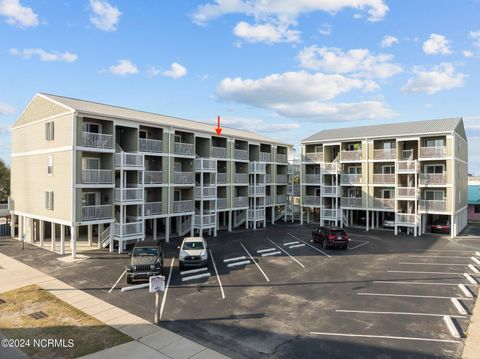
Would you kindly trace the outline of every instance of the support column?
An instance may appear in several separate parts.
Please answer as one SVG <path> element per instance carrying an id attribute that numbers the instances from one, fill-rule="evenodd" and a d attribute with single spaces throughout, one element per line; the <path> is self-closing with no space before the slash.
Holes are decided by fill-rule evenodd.
<path id="1" fill-rule="evenodd" d="M 308 208 L 306 212 L 307 214 L 307 224 L 311 223 L 310 222 L 310 211 Z"/>
<path id="2" fill-rule="evenodd" d="M 246 228 L 247 230 L 249 228 L 248 221 L 249 220 L 248 215 L 248 209 L 244 210 L 246 211 L 246 223 L 245 221 L 246 225 L 245 224 Z"/>
<path id="3" fill-rule="evenodd" d="M 369 229 L 369 212 L 370 211 L 366 210 L 366 218 L 365 216 L 366 224 L 366 230 L 368 233 Z"/>
<path id="4" fill-rule="evenodd" d="M 93 233 L 93 227 L 90 223 L 87 227 L 88 244 L 90 246 L 92 245 Z"/>
<path id="5" fill-rule="evenodd" d="M 55 232 L 56 226 L 54 222 L 51 222 L 51 250 L 54 251 L 55 251 L 55 236 L 56 236 Z"/>
<path id="6" fill-rule="evenodd" d="M 28 222 L 29 226 L 29 240 L 30 244 L 33 244 L 34 242 L 34 234 L 35 236 L 34 229 L 34 222 L 33 218 L 29 218 Z"/>
<path id="7" fill-rule="evenodd" d="M 63 255 L 65 254 L 65 225 L 61 224 L 60 227 L 60 254 Z"/>
<path id="8" fill-rule="evenodd" d="M 341 213 L 340 222 L 340 228 L 343 228 L 344 224 L 343 223 L 343 209 L 340 209 Z"/>
<path id="9" fill-rule="evenodd" d="M 376 222 L 377 228 L 380 228 L 381 226 L 379 222 L 379 216 L 380 218 L 379 213 L 377 210 L 376 215 Z"/>
<path id="10" fill-rule="evenodd" d="M 153 240 L 156 241 L 157 239 L 157 218 L 152 219 L 153 221 Z"/>
<path id="11" fill-rule="evenodd" d="M 451 215 L 451 222 L 450 220 L 451 225 L 450 229 L 451 235 L 451 239 L 455 239 L 454 238 L 456 234 L 455 232 L 456 230 L 455 215 L 453 215 L 455 214 Z"/>
<path id="12" fill-rule="evenodd" d="M 71 254 L 72 258 L 75 258 L 76 256 L 76 246 L 77 238 L 78 232 L 77 234 L 78 228 L 77 226 L 71 226 L 70 241 Z"/>
<path id="13" fill-rule="evenodd" d="M 97 243 L 99 250 L 101 247 L 101 235 L 104 229 L 104 225 L 102 224 L 98 224 L 97 233 L 98 231 L 97 236 L 98 234 L 97 239 Z M 113 225 L 112 223 L 111 225 Z"/>
<path id="14" fill-rule="evenodd" d="M 232 211 L 228 211 L 228 232 L 231 232 L 232 230 Z"/>
<path id="15" fill-rule="evenodd" d="M 192 215 L 191 222 L 191 228 L 190 233 L 192 237 L 194 236 L 195 232 L 194 223 L 195 225 L 195 217 L 196 216 Z"/>
<path id="16" fill-rule="evenodd" d="M 39 235 L 40 247 L 43 248 L 44 237 L 45 235 L 44 226 L 45 222 L 43 220 L 39 220 Z"/>
<path id="17" fill-rule="evenodd" d="M 285 205 L 284 220 L 284 222 L 287 222 L 287 206 L 289 205 Z M 293 209 L 292 211 L 292 217 L 293 215 Z"/>
<path id="18" fill-rule="evenodd" d="M 423 234 L 426 234 L 427 224 L 427 215 L 423 215 L 421 216 L 425 216 L 424 217 L 422 221 L 422 230 Z"/>
<path id="19" fill-rule="evenodd" d="M 215 225 L 215 227 L 213 229 L 213 236 L 216 237 L 217 237 L 217 225 Z"/>
<path id="20" fill-rule="evenodd" d="M 300 206 L 300 224 L 303 225 L 303 206 Z"/>
<path id="21" fill-rule="evenodd" d="M 18 233 L 18 237 L 20 241 L 23 241 L 24 228 L 23 223 L 24 219 L 23 216 L 20 215 L 18 218 L 19 218 Z"/>
<path id="22" fill-rule="evenodd" d="M 114 249 L 114 223 L 111 223 L 109 229 L 110 227 L 109 242 L 109 252 L 112 253 L 113 253 Z M 119 251 L 121 251 L 122 247 L 122 243 L 121 241 L 122 237 L 119 237 L 118 245 L 119 247 Z"/>
<path id="23" fill-rule="evenodd" d="M 15 217 L 16 217 L 13 213 L 11 216 L 10 226 L 11 238 L 14 239 L 15 239 Z"/>
<path id="24" fill-rule="evenodd" d="M 166 217 L 165 220 L 165 242 L 168 243 L 169 243 L 170 229 L 170 217 Z M 192 226 L 193 228 L 193 224 L 192 222 Z"/>
<path id="25" fill-rule="evenodd" d="M 417 225 L 415 225 L 413 230 L 414 234 L 414 237 L 417 237 L 417 229 L 418 229 Z"/>
<path id="26" fill-rule="evenodd" d="M 271 218 L 272 226 L 275 222 L 275 214 L 274 207 L 272 207 L 271 210 Z"/>

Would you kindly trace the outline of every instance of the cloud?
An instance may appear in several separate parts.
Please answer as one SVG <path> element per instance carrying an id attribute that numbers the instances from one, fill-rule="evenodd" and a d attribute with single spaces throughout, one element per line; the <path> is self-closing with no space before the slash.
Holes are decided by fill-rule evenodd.
<path id="1" fill-rule="evenodd" d="M 464 50 L 462 53 L 465 58 L 468 58 L 473 57 L 473 52 L 468 50 Z"/>
<path id="2" fill-rule="evenodd" d="M 129 60 L 127 59 L 120 59 L 117 63 L 116 65 L 113 65 L 109 67 L 109 72 L 115 75 L 124 76 L 128 75 L 137 74 L 139 71 L 136 65 Z"/>
<path id="3" fill-rule="evenodd" d="M 357 77 L 362 77 L 379 78 L 383 79 L 391 77 L 402 72 L 403 68 L 398 64 L 392 63 L 393 55 L 384 54 L 376 55 L 372 55 L 368 49 L 354 49 L 344 52 L 340 49 L 336 48 L 319 47 L 314 45 L 305 48 L 299 53 L 298 58 L 301 67 L 314 70 L 321 70 L 329 73 L 352 74 Z"/>
<path id="4" fill-rule="evenodd" d="M 381 47 L 384 48 L 393 46 L 394 44 L 398 44 L 399 42 L 398 38 L 395 37 L 390 35 L 385 35 L 380 44 Z"/>
<path id="5" fill-rule="evenodd" d="M 3 103 L 0 102 L 0 115 L 11 115 L 15 113 L 16 111 L 16 110 L 13 106 Z"/>
<path id="6" fill-rule="evenodd" d="M 287 123 L 273 123 L 275 124 L 267 123 L 265 120 L 256 118 L 232 117 L 222 117 L 222 124 L 230 127 L 243 130 L 270 133 L 288 132 L 295 129 L 300 128 L 300 124 L 295 122 Z"/>
<path id="7" fill-rule="evenodd" d="M 443 63 L 439 65 L 431 67 L 429 70 L 421 67 L 415 67 L 414 69 L 415 77 L 409 79 L 404 87 L 401 88 L 402 92 L 422 93 L 433 94 L 440 91 L 447 90 L 463 86 L 466 76 L 464 73 L 457 73 L 452 63 Z"/>
<path id="8" fill-rule="evenodd" d="M 10 131 L 12 124 L 0 124 L 0 135 L 8 134 Z"/>
<path id="9" fill-rule="evenodd" d="M 29 48 L 21 50 L 15 48 L 10 49 L 10 54 L 12 55 L 21 57 L 25 59 L 30 59 L 36 55 L 41 61 L 48 62 L 70 62 L 68 63 L 74 62 L 78 59 L 77 55 L 73 53 L 67 52 L 62 53 L 57 51 L 52 52 L 48 52 L 40 48 Z"/>
<path id="10" fill-rule="evenodd" d="M 0 0 L 0 15 L 6 17 L 6 21 L 8 24 L 24 28 L 37 26 L 39 24 L 38 15 L 34 12 L 32 8 L 22 5 L 19 0 Z"/>
<path id="11" fill-rule="evenodd" d="M 322 26 L 318 31 L 320 34 L 326 36 L 330 36 L 332 32 L 332 25 L 326 23 L 322 25 Z"/>
<path id="12" fill-rule="evenodd" d="M 469 37 L 473 40 L 473 45 L 480 48 L 480 30 L 478 31 L 472 31 L 469 33 Z"/>
<path id="13" fill-rule="evenodd" d="M 153 77 L 157 76 L 161 74 L 161 71 L 157 68 L 154 66 L 148 66 L 146 72 L 148 77 Z"/>
<path id="14" fill-rule="evenodd" d="M 258 43 L 263 42 L 269 44 L 284 42 L 298 42 L 300 38 L 300 32 L 295 30 L 288 30 L 288 24 L 283 24 L 275 25 L 271 23 L 259 24 L 252 25 L 246 22 L 242 21 L 237 23 L 233 31 L 236 36 L 250 43 Z"/>
<path id="15" fill-rule="evenodd" d="M 422 47 L 424 52 L 429 55 L 439 54 L 446 55 L 453 53 L 450 48 L 450 42 L 445 36 L 437 34 L 432 33 L 429 38 L 429 39 L 424 42 Z"/>
<path id="16" fill-rule="evenodd" d="M 96 0 L 90 0 L 90 9 L 92 13 L 90 17 L 90 20 L 94 25 L 97 28 L 104 31 L 116 31 L 119 20 L 122 14 L 117 7 L 111 5 L 108 1 Z"/>
<path id="17" fill-rule="evenodd" d="M 169 70 L 162 72 L 162 75 L 168 77 L 175 79 L 181 78 L 187 74 L 187 70 L 185 67 L 178 63 L 174 62 L 175 63 L 172 63 Z"/>

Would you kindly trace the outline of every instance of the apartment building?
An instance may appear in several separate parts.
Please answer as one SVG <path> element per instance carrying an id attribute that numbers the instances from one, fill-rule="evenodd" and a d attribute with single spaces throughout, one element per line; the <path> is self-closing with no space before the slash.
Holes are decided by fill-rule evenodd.
<path id="1" fill-rule="evenodd" d="M 395 234 L 403 230 L 416 236 L 426 232 L 431 224 L 437 221 L 450 223 L 452 237 L 460 232 L 467 224 L 467 178 L 468 144 L 462 118 L 445 119 L 327 130 L 321 131 L 301 141 L 301 220 L 344 226 L 358 225 L 365 226 L 367 230 L 381 227 L 389 222 L 394 228 Z"/>
<path id="2" fill-rule="evenodd" d="M 69 238 L 71 254 L 75 257 L 78 241 L 84 238 L 91 244 L 95 242 L 100 247 L 110 246 L 111 252 L 117 243 L 120 252 L 130 242 L 142 240 L 147 236 L 157 239 L 188 234 L 209 233 L 215 237 L 219 228 L 230 230 L 240 226 L 253 229 L 276 221 L 285 216 L 287 204 L 288 157 L 293 146 L 251 132 L 225 128 L 220 136 L 216 135 L 214 125 L 60 96 L 37 93 L 17 120 L 12 129 L 11 188 L 10 209 L 12 216 L 12 236 L 44 245 L 48 237 L 50 247 L 65 254 L 65 236 Z"/>

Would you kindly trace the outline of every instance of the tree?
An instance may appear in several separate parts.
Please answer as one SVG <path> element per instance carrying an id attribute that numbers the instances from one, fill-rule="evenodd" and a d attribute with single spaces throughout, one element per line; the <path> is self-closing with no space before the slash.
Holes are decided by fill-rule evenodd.
<path id="1" fill-rule="evenodd" d="M 0 161 L 0 202 L 6 202 L 10 194 L 10 169 L 1 158 Z"/>

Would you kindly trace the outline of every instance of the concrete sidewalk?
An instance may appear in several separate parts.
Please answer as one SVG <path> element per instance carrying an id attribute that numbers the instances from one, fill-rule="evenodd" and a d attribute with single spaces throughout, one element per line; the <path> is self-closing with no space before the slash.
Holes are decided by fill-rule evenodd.
<path id="1" fill-rule="evenodd" d="M 464 359 L 478 359 L 480 356 L 480 301 L 477 300 L 475 305 L 473 311 L 467 331 L 467 336 L 465 341 L 464 346 L 462 357 Z"/>
<path id="2" fill-rule="evenodd" d="M 29 285 L 36 284 L 65 302 L 133 338 L 134 341 L 88 355 L 82 358 L 113 358 L 117 359 L 126 358 L 142 358 L 201 359 L 205 358 L 222 359 L 227 357 L 192 341 L 160 327 L 132 314 L 73 287 L 18 261 L 0 253 L 0 281 L 1 285 L 0 292 L 4 292 Z"/>

